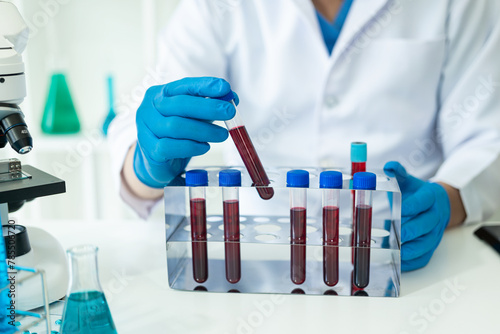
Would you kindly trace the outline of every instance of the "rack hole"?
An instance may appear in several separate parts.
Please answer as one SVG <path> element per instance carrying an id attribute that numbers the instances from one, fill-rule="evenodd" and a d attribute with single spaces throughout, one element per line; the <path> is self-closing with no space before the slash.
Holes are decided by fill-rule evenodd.
<path id="1" fill-rule="evenodd" d="M 275 225 L 269 224 L 271 225 L 259 225 L 255 227 L 255 230 L 259 232 L 260 233 L 272 233 L 277 232 L 281 230 L 281 226 Z"/>

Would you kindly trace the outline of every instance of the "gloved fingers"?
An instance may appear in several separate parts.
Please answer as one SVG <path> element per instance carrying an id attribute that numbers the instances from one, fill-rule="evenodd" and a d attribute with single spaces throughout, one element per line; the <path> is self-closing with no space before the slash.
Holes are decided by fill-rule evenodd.
<path id="1" fill-rule="evenodd" d="M 405 243 L 425 235 L 432 231 L 440 222 L 435 210 L 429 210 L 410 218 L 403 218 L 401 228 L 401 241 Z"/>
<path id="2" fill-rule="evenodd" d="M 201 97 L 182 95 L 169 97 L 166 98 L 159 96 L 155 98 L 153 103 L 156 110 L 163 116 L 178 116 L 212 121 L 217 120 L 223 121 L 232 119 L 235 116 L 236 110 L 230 102 L 214 99 L 208 99 Z"/>
<path id="3" fill-rule="evenodd" d="M 398 183 L 403 184 L 409 176 L 409 175 L 406 170 L 399 162 L 395 161 L 388 161 L 384 166 L 384 171 L 388 176 L 392 177 L 396 177 L 398 181 Z"/>
<path id="4" fill-rule="evenodd" d="M 437 183 L 429 183 L 429 187 L 433 189 L 435 193 L 436 203 L 436 207 L 440 209 L 438 212 L 441 218 L 441 220 L 446 222 L 445 227 L 446 227 L 449 221 L 451 212 L 450 201 L 447 192 L 443 186 Z"/>
<path id="5" fill-rule="evenodd" d="M 240 101 L 239 98 L 239 97 L 233 90 L 234 98 L 234 103 L 238 106 Z"/>
<path id="6" fill-rule="evenodd" d="M 167 185 L 179 175 L 185 168 L 190 159 L 172 159 L 162 163 L 158 163 L 147 158 L 139 143 L 134 153 L 134 170 L 137 177 L 145 184 L 153 188 L 162 188 Z"/>
<path id="7" fill-rule="evenodd" d="M 384 167 L 384 171 L 388 176 L 392 177 L 396 177 L 401 191 L 405 195 L 415 191 L 425 183 L 425 182 L 414 177 L 407 173 L 406 169 L 398 162 L 394 161 L 391 161 L 386 163 Z"/>
<path id="8" fill-rule="evenodd" d="M 444 231 L 444 229 L 440 226 L 436 226 L 432 231 L 428 233 L 413 240 L 407 242 L 403 242 L 402 247 L 402 260 L 410 260 L 418 258 L 422 256 L 430 250 L 436 249 L 441 241 Z"/>
<path id="9" fill-rule="evenodd" d="M 428 187 L 424 185 L 417 190 L 413 193 L 404 198 L 402 202 L 401 213 L 402 217 L 409 217 L 417 215 L 428 210 L 435 204 L 436 200 L 435 192 L 432 187 Z"/>
<path id="10" fill-rule="evenodd" d="M 424 254 L 419 257 L 408 260 L 403 260 L 402 258 L 401 265 L 401 271 L 406 272 L 422 268 L 428 264 L 434 252 L 434 250 L 430 250 Z"/>
<path id="11" fill-rule="evenodd" d="M 158 146 L 159 150 L 157 151 L 166 151 L 168 155 L 174 156 L 177 158 L 188 158 L 205 154 L 210 150 L 210 145 L 205 142 L 199 142 L 191 140 L 177 139 L 163 138 L 159 140 Z"/>
<path id="12" fill-rule="evenodd" d="M 186 78 L 163 85 L 162 94 L 164 97 L 168 97 L 180 95 L 190 95 L 194 96 L 215 98 L 222 97 L 231 91 L 231 86 L 226 80 L 212 77 L 194 77 L 190 78 Z"/>
<path id="13" fill-rule="evenodd" d="M 157 138 L 162 138 L 183 139 L 192 140 L 200 142 L 224 142 L 228 137 L 228 131 L 224 128 L 207 122 L 194 119 L 179 117 L 175 116 L 171 117 L 166 117 L 158 116 L 156 120 L 154 118 L 147 126 Z"/>
<path id="14" fill-rule="evenodd" d="M 187 158 L 198 155 L 201 155 L 207 152 L 210 148 L 210 144 L 190 140 L 180 139 L 164 138 L 158 139 L 148 128 L 144 128 L 143 131 L 138 131 L 138 139 L 141 149 L 146 157 L 157 163 L 164 163 L 171 159 L 182 158 Z"/>

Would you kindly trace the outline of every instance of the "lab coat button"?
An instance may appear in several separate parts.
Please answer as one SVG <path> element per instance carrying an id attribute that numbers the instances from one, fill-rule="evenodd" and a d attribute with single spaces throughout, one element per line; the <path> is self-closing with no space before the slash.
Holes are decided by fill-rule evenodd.
<path id="1" fill-rule="evenodd" d="M 324 103 L 326 107 L 331 109 L 337 106 L 339 102 L 336 96 L 332 95 L 330 95 L 325 98 Z"/>

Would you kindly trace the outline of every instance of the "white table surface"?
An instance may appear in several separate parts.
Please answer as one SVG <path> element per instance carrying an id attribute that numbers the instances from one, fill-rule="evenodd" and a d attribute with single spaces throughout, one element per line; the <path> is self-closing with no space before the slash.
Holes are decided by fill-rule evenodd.
<path id="1" fill-rule="evenodd" d="M 447 232 L 429 265 L 422 269 L 402 275 L 402 295 L 398 298 L 377 298 L 289 295 L 265 295 L 186 292 L 171 290 L 167 283 L 164 226 L 162 222 L 124 221 L 41 221 L 24 224 L 43 228 L 57 238 L 65 249 L 80 244 L 93 244 L 99 247 L 99 263 L 101 282 L 105 291 L 117 329 L 120 334 L 131 333 L 198 333 L 237 334 L 270 333 L 452 333 L 500 333 L 500 255 L 473 235 L 477 225 L 458 228 Z"/>

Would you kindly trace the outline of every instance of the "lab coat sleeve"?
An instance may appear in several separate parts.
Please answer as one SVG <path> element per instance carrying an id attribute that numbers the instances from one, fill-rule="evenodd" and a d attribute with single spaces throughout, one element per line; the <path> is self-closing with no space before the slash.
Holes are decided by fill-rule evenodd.
<path id="1" fill-rule="evenodd" d="M 445 159 L 434 179 L 444 182 L 459 189 L 467 214 L 466 223 L 482 221 L 490 217 L 498 207 L 500 196 L 500 65 L 498 58 L 500 51 L 500 22 L 497 17 L 500 12 L 500 1 L 494 0 L 456 0 L 450 2 L 447 39 L 448 43 L 447 58 L 444 64 L 439 98 L 440 106 L 437 122 L 437 140 L 441 145 Z"/>
<path id="2" fill-rule="evenodd" d="M 226 59 L 222 43 L 224 28 L 222 24 L 229 8 L 220 7 L 220 3 L 204 0 L 183 0 L 178 6 L 165 29 L 160 32 L 158 40 L 158 52 L 156 69 L 148 69 L 148 73 L 143 81 L 144 91 L 149 87 L 155 85 L 160 85 L 186 77 L 212 76 L 226 78 Z M 137 109 L 142 101 L 134 101 L 131 105 L 127 105 L 111 124 L 108 135 L 112 158 L 112 167 L 121 198 L 138 213 L 141 218 L 147 218 L 158 201 L 144 200 L 135 196 L 126 185 L 121 175 L 122 166 L 128 151 L 137 139 L 137 133 L 135 119 Z"/>

